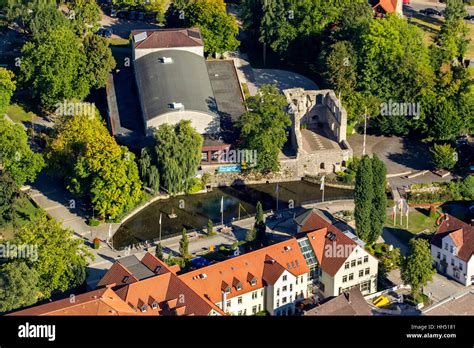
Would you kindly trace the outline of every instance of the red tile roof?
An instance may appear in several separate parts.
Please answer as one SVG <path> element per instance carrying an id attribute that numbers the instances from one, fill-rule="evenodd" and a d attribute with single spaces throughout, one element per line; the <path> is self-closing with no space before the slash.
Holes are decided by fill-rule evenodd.
<path id="1" fill-rule="evenodd" d="M 15 312 L 9 315 L 30 316 L 41 316 L 45 315 L 54 316 L 80 316 L 84 315 L 97 316 L 137 315 L 136 311 L 127 305 L 112 289 L 107 287 L 95 290 L 75 296 L 73 299 L 69 298 L 56 301 Z"/>
<path id="2" fill-rule="evenodd" d="M 222 301 L 222 291 L 226 284 L 231 287 L 231 292 L 225 297 L 232 298 L 248 292 L 260 289 L 268 282 L 274 282 L 277 274 L 283 270 L 287 270 L 297 277 L 310 271 L 300 250 L 296 239 L 291 239 L 239 256 L 183 274 L 179 276 L 182 280 L 200 294 L 208 298 L 214 303 L 218 303 Z M 242 284 L 242 289 L 238 290 L 233 286 L 234 278 L 238 279 Z M 256 280 L 255 285 L 251 285 L 251 280 L 254 276 Z M 273 264 L 269 265 L 268 261 L 272 259 L 276 262 Z"/>
<path id="3" fill-rule="evenodd" d="M 431 240 L 430 243 L 442 249 L 442 239 L 446 236 L 450 235 L 456 245 L 458 246 L 457 257 L 467 263 L 474 253 L 474 227 L 458 219 L 451 215 L 445 215 L 448 217 L 441 224 L 438 229 L 438 230 Z"/>
<path id="4" fill-rule="evenodd" d="M 98 283 L 96 287 L 101 287 L 110 284 L 126 284 L 136 282 L 139 280 L 133 276 L 131 272 L 121 264 L 119 262 L 115 262 L 109 270 L 105 274 Z"/>
<path id="5" fill-rule="evenodd" d="M 165 29 L 143 30 L 133 30 L 132 35 L 134 36 L 138 34 L 146 32 L 147 36 L 144 40 L 138 42 L 134 42 L 134 47 L 137 49 L 164 48 L 190 47 L 199 46 L 203 46 L 202 34 L 198 28 L 184 28 L 182 29 Z"/>
<path id="6" fill-rule="evenodd" d="M 307 216 L 301 227 L 301 231 L 308 232 L 307 237 L 312 247 L 322 270 L 331 276 L 334 276 L 344 263 L 349 255 L 349 253 L 357 247 L 357 243 L 321 216 L 315 211 L 311 211 L 310 215 Z M 328 237 L 329 232 L 330 233 L 334 234 L 335 238 L 331 241 Z M 338 250 L 343 250 L 343 253 L 337 253 Z M 327 249 L 331 251 L 331 253 L 326 253 Z"/>
<path id="7" fill-rule="evenodd" d="M 396 12 L 397 4 L 398 1 L 402 1 L 400 0 L 380 0 L 379 3 L 374 6 L 374 8 L 380 7 L 387 13 L 392 13 Z"/>

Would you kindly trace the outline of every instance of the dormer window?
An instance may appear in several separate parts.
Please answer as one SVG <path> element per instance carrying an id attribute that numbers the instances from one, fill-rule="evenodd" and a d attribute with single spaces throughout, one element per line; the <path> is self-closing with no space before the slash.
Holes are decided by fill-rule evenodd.
<path id="1" fill-rule="evenodd" d="M 141 308 L 142 313 L 143 312 L 146 312 L 148 307 L 145 303 Z"/>
<path id="2" fill-rule="evenodd" d="M 230 287 L 226 287 L 228 288 L 225 288 L 225 293 L 228 294 L 232 291 L 231 290 Z"/>
<path id="3" fill-rule="evenodd" d="M 155 300 L 151 305 L 152 310 L 153 309 L 157 309 L 158 308 L 158 304 Z"/>
<path id="4" fill-rule="evenodd" d="M 161 269 L 162 267 L 161 266 L 157 266 L 155 269 L 155 273 L 158 273 Z"/>
<path id="5" fill-rule="evenodd" d="M 129 276 L 125 276 L 122 281 L 123 283 L 127 283 L 128 279 L 129 281 Z"/>
<path id="6" fill-rule="evenodd" d="M 252 278 L 250 282 L 251 286 L 255 286 L 256 284 L 256 280 L 254 277 L 253 280 Z"/>
<path id="7" fill-rule="evenodd" d="M 240 291 L 242 288 L 242 284 L 241 283 L 237 283 L 239 284 L 235 284 L 237 285 L 235 286 L 237 291 Z"/>

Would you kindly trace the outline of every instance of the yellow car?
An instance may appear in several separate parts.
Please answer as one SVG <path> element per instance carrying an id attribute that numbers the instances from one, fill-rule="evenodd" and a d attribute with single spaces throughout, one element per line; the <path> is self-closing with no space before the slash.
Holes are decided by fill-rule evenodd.
<path id="1" fill-rule="evenodd" d="M 386 296 L 382 295 L 381 295 L 373 301 L 373 304 L 377 307 L 382 307 L 389 304 L 390 302 L 390 301 Z"/>

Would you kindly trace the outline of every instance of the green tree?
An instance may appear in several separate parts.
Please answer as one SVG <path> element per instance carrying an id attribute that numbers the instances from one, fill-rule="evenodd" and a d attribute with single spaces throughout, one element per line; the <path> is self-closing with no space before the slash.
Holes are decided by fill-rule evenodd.
<path id="1" fill-rule="evenodd" d="M 445 20 L 437 37 L 437 41 L 442 53 L 442 56 L 445 61 L 450 61 L 457 58 L 462 58 L 467 50 L 469 42 L 469 29 L 465 23 L 464 18 L 467 14 L 463 0 L 446 0 Z"/>
<path id="2" fill-rule="evenodd" d="M 329 52 L 325 58 L 325 79 L 331 84 L 332 88 L 344 95 L 349 94 L 355 89 L 357 76 L 357 54 L 349 41 L 339 41 L 330 46 Z"/>
<path id="3" fill-rule="evenodd" d="M 381 256 L 379 259 L 379 274 L 385 276 L 390 272 L 395 269 L 399 268 L 401 266 L 402 258 L 399 248 L 394 248 L 393 250 L 385 255 Z"/>
<path id="4" fill-rule="evenodd" d="M 440 140 L 449 140 L 453 139 L 460 134 L 461 130 L 463 127 L 463 122 L 462 115 L 460 115 L 457 105 L 450 100 L 445 100 L 437 103 L 437 104 L 434 108 L 434 114 L 431 122 L 430 133 L 435 139 Z"/>
<path id="5" fill-rule="evenodd" d="M 72 193 L 89 197 L 98 216 L 103 219 L 108 217 L 114 219 L 122 213 L 132 208 L 140 201 L 142 194 L 137 165 L 134 160 L 134 155 L 123 146 L 119 146 L 98 117 L 90 117 L 78 115 L 58 120 L 53 138 L 48 147 L 47 155 L 50 172 L 65 179 L 66 187 Z"/>
<path id="6" fill-rule="evenodd" d="M 416 238 L 412 238 L 409 243 L 409 249 L 408 254 L 403 262 L 402 261 L 401 275 L 403 282 L 411 286 L 411 293 L 415 300 L 419 300 L 420 291 L 422 287 L 426 285 L 428 281 L 432 280 L 433 276 L 436 272 L 433 266 L 433 258 L 430 252 L 429 245 L 426 240 Z"/>
<path id="7" fill-rule="evenodd" d="M 24 262 L 14 261 L 2 265 L 0 270 L 0 312 L 4 312 L 34 304 L 38 300 L 40 293 L 37 285 L 39 278 L 37 272 L 34 270 L 29 268 Z"/>
<path id="8" fill-rule="evenodd" d="M 16 84 L 14 80 L 14 75 L 11 71 L 4 68 L 0 68 L 0 117 L 3 117 L 3 115 L 7 110 L 8 106 L 10 105 L 10 101 L 13 94 L 16 89 Z"/>
<path id="9" fill-rule="evenodd" d="M 85 37 L 83 42 L 86 59 L 87 64 L 85 68 L 86 69 L 85 73 L 91 87 L 96 89 L 105 87 L 107 82 L 110 71 L 115 68 L 116 64 L 115 59 L 114 59 L 107 39 L 103 38 L 98 35 L 89 34 Z"/>
<path id="10" fill-rule="evenodd" d="M 82 36 L 88 33 L 94 33 L 99 27 L 99 22 L 101 19 L 100 12 L 100 8 L 95 0 L 72 0 L 69 6 L 71 11 L 72 11 L 70 20 L 71 18 L 76 33 Z"/>
<path id="11" fill-rule="evenodd" d="M 245 112 L 238 121 L 238 127 L 240 128 L 242 144 L 248 149 L 257 151 L 257 163 L 254 169 L 261 172 L 276 171 L 279 169 L 279 165 L 278 156 L 286 141 L 287 141 L 286 128 L 292 124 L 289 116 L 285 110 L 288 104 L 285 97 L 281 94 L 275 85 L 263 85 L 256 96 L 247 99 L 247 103 L 249 111 Z"/>
<path id="12" fill-rule="evenodd" d="M 474 176 L 470 175 L 465 178 L 464 179 L 460 187 L 461 193 L 465 200 L 474 200 Z"/>
<path id="13" fill-rule="evenodd" d="M 49 298 L 52 292 L 56 290 L 64 291 L 71 287 L 82 284 L 85 280 L 85 268 L 88 260 L 94 257 L 88 252 L 82 239 L 74 238 L 72 231 L 63 228 L 55 221 L 42 214 L 38 218 L 23 226 L 16 234 L 15 242 L 19 245 L 28 245 L 37 247 L 37 260 L 32 258 L 26 259 L 26 263 L 30 269 L 36 271 L 39 277 L 38 286 L 41 294 L 39 298 Z"/>
<path id="14" fill-rule="evenodd" d="M 216 234 L 214 230 L 213 223 L 211 219 L 209 219 L 207 225 L 207 232 L 208 236 L 212 236 Z"/>
<path id="15" fill-rule="evenodd" d="M 259 246 L 263 245 L 267 242 L 266 237 L 266 227 L 263 209 L 262 205 L 260 201 L 258 201 L 256 207 L 256 213 L 254 226 L 255 234 L 255 240 L 258 245 Z"/>
<path id="16" fill-rule="evenodd" d="M 251 243 L 255 242 L 256 238 L 256 229 L 254 228 L 249 228 L 247 232 L 246 233 L 245 240 L 246 242 Z"/>
<path id="17" fill-rule="evenodd" d="M 387 198 L 385 190 L 386 190 L 386 178 L 387 172 L 385 164 L 374 154 L 372 160 L 372 171 L 373 199 L 372 201 L 370 218 L 371 224 L 370 233 L 368 237 L 369 243 L 374 243 L 381 234 L 386 220 L 386 216 Z"/>
<path id="18" fill-rule="evenodd" d="M 444 169 L 451 170 L 456 164 L 457 160 L 456 153 L 455 149 L 452 148 L 450 144 L 434 144 L 431 150 L 432 162 L 436 169 Z"/>
<path id="19" fill-rule="evenodd" d="M 199 27 L 203 37 L 205 54 L 212 56 L 216 54 L 234 50 L 238 47 L 239 43 L 235 36 L 238 34 L 238 27 L 235 18 L 226 12 L 226 3 L 222 0 L 197 0 L 185 1 L 174 1 L 169 7 L 166 14 L 166 23 L 168 27 Z"/>
<path id="20" fill-rule="evenodd" d="M 155 133 L 155 154 L 156 162 L 162 184 L 166 188 L 170 194 L 175 194 L 179 192 L 187 191 L 192 185 L 192 180 L 195 176 L 196 172 L 201 160 L 201 152 L 203 141 L 202 137 L 192 126 L 190 121 L 182 121 L 174 126 L 166 124 L 160 126 Z"/>
<path id="21" fill-rule="evenodd" d="M 190 26 L 195 27 L 199 27 L 202 33 L 204 42 L 204 48 L 206 53 L 211 56 L 217 53 L 222 53 L 235 50 L 239 44 L 236 38 L 238 31 L 238 27 L 235 18 L 226 12 L 226 6 L 223 0 L 193 0 L 187 8 L 184 15 L 188 17 Z"/>
<path id="22" fill-rule="evenodd" d="M 6 6 L 6 17 L 11 22 L 15 22 L 27 33 L 34 36 L 52 29 L 66 28 L 70 27 L 70 23 L 62 13 L 58 9 L 55 0 L 8 0 Z"/>
<path id="23" fill-rule="evenodd" d="M 1 172 L 0 175 L 0 226 L 12 220 L 14 215 L 14 204 L 19 196 L 19 192 L 18 187 L 15 181 L 11 177 L 8 172 Z"/>
<path id="24" fill-rule="evenodd" d="M 155 254 L 156 257 L 162 261 L 164 261 L 163 247 L 162 247 L 161 243 L 158 243 L 156 247 Z"/>
<path id="25" fill-rule="evenodd" d="M 363 241 L 368 242 L 371 240 L 372 223 L 372 206 L 374 199 L 374 191 L 373 180 L 374 182 L 372 167 L 372 162 L 369 156 L 365 155 L 361 160 L 357 167 L 355 187 L 355 208 L 354 212 L 357 234 Z"/>
<path id="26" fill-rule="evenodd" d="M 44 167 L 44 162 L 41 154 L 33 153 L 28 144 L 27 134 L 21 125 L 11 123 L 4 118 L 0 117 L 0 167 L 9 173 L 18 186 L 22 186 L 26 181 L 34 181 L 38 172 Z"/>
<path id="27" fill-rule="evenodd" d="M 56 106 L 64 100 L 77 99 L 82 100 L 89 94 L 90 86 L 87 75 L 86 60 L 82 45 L 71 30 L 66 28 L 59 29 L 51 29 L 45 32 L 41 32 L 30 41 L 23 46 L 19 77 L 22 84 L 28 88 L 31 95 L 40 100 L 41 106 L 50 111 L 54 110 Z"/>
<path id="28" fill-rule="evenodd" d="M 182 236 L 179 242 L 179 251 L 181 255 L 181 257 L 185 259 L 189 257 L 188 246 L 189 246 L 189 242 L 187 233 L 186 229 L 183 229 L 182 234 Z"/>

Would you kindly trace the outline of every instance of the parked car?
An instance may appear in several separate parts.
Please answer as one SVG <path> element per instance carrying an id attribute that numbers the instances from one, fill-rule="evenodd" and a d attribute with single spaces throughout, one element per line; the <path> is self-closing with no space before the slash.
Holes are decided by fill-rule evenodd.
<path id="1" fill-rule="evenodd" d="M 466 20 L 467 21 L 474 22 L 474 15 L 469 15 L 463 18 Z"/>
<path id="2" fill-rule="evenodd" d="M 120 11 L 118 11 L 117 16 L 118 17 L 123 19 L 128 17 L 129 16 L 129 12 L 124 10 Z"/>
<path id="3" fill-rule="evenodd" d="M 421 14 L 430 15 L 434 15 L 441 16 L 441 12 L 433 8 L 427 8 L 419 11 Z"/>
<path id="4" fill-rule="evenodd" d="M 98 35 L 105 38 L 109 38 L 111 37 L 113 33 L 112 29 L 108 28 L 101 28 L 97 31 L 97 35 Z"/>
<path id="5" fill-rule="evenodd" d="M 110 13 L 110 17 L 114 17 L 113 18 L 117 17 L 117 10 L 113 9 L 111 9 Z"/>
<path id="6" fill-rule="evenodd" d="M 460 145 L 467 145 L 468 143 L 468 137 L 466 136 L 458 136 L 456 139 L 457 144 Z"/>
<path id="7" fill-rule="evenodd" d="M 131 11 L 129 14 L 128 19 L 130 20 L 134 20 L 136 17 L 136 13 L 135 11 Z"/>

